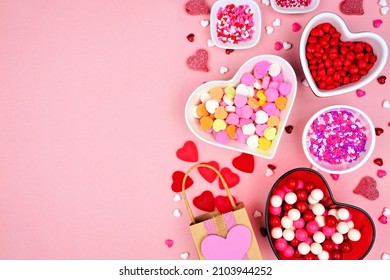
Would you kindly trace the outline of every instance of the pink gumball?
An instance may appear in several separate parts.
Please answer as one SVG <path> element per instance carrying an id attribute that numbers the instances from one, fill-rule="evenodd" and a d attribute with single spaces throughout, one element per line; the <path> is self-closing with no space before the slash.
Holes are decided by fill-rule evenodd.
<path id="1" fill-rule="evenodd" d="M 274 191 L 273 194 L 273 195 L 277 195 L 281 197 L 283 201 L 286 193 L 285 191 L 281 189 L 278 189 Z"/>
<path id="2" fill-rule="evenodd" d="M 299 218 L 299 219 L 293 222 L 293 226 L 297 229 L 299 229 L 304 228 L 305 224 L 305 222 L 303 218 Z"/>
<path id="3" fill-rule="evenodd" d="M 291 192 L 293 192 L 293 190 L 286 185 L 285 184 L 282 188 L 286 193 Z"/>
<path id="4" fill-rule="evenodd" d="M 304 181 L 302 180 L 298 180 L 298 183 L 296 188 L 295 189 L 296 191 L 304 188 Z"/>
<path id="5" fill-rule="evenodd" d="M 313 221 L 309 221 L 306 225 L 306 228 L 307 232 L 313 234 L 319 230 L 319 226 L 317 222 L 312 220 Z"/>
<path id="6" fill-rule="evenodd" d="M 289 258 L 293 256 L 294 254 L 294 249 L 291 245 L 287 245 L 283 252 L 281 253 L 287 258 Z"/>
<path id="7" fill-rule="evenodd" d="M 329 227 L 325 225 L 322 229 L 322 231 L 326 237 L 330 237 L 336 232 L 336 228 L 334 227 Z"/>
<path id="8" fill-rule="evenodd" d="M 304 241 L 308 238 L 308 234 L 306 230 L 302 229 L 298 229 L 295 234 L 295 238 L 299 241 Z"/>
<path id="9" fill-rule="evenodd" d="M 280 207 L 273 207 L 271 204 L 269 207 L 269 212 L 273 215 L 277 215 L 277 216 L 281 214 L 281 212 L 282 208 Z"/>
<path id="10" fill-rule="evenodd" d="M 276 240 L 274 245 L 276 250 L 280 251 L 284 251 L 286 249 L 287 245 L 288 245 L 286 240 L 282 238 Z"/>
<path id="11" fill-rule="evenodd" d="M 313 243 L 313 239 L 310 237 L 308 237 L 304 242 L 310 245 Z"/>

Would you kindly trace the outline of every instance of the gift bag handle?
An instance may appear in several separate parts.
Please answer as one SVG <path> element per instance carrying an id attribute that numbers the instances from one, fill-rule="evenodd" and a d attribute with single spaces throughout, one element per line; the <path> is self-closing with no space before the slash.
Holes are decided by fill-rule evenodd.
<path id="1" fill-rule="evenodd" d="M 213 170 L 218 176 L 221 181 L 224 188 L 226 192 L 230 202 L 233 208 L 233 210 L 237 210 L 237 206 L 232 196 L 229 188 L 225 180 L 222 175 L 217 169 L 210 165 L 201 163 L 202 164 L 196 164 L 191 167 L 185 174 L 182 183 L 182 193 L 185 204 L 189 215 L 191 219 L 192 223 L 196 223 L 196 221 L 187 198 L 185 190 L 185 183 L 187 178 L 192 170 L 196 168 L 203 167 Z"/>

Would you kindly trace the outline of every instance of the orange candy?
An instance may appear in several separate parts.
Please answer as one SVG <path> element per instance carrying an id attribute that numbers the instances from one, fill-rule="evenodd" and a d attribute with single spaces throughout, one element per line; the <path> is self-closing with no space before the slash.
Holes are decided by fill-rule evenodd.
<path id="1" fill-rule="evenodd" d="M 196 113 L 199 115 L 197 116 L 204 117 L 209 115 L 208 111 L 207 111 L 204 103 L 202 103 L 198 105 L 196 111 Z"/>
<path id="2" fill-rule="evenodd" d="M 281 96 L 277 98 L 274 102 L 276 106 L 279 110 L 284 110 L 286 106 L 287 100 L 287 98 L 282 96 Z"/>
<path id="3" fill-rule="evenodd" d="M 225 120 L 228 115 L 228 114 L 223 106 L 221 106 L 217 108 L 214 114 L 215 118 Z"/>
<path id="4" fill-rule="evenodd" d="M 259 108 L 260 106 L 259 101 L 256 99 L 252 97 L 249 97 L 248 100 L 248 104 L 251 108 L 255 110 Z"/>
<path id="5" fill-rule="evenodd" d="M 202 129 L 207 131 L 208 130 L 212 128 L 213 126 L 213 119 L 211 117 L 207 116 L 200 118 L 201 127 Z"/>
<path id="6" fill-rule="evenodd" d="M 233 125 L 228 125 L 226 129 L 227 133 L 229 138 L 232 139 L 236 138 L 236 127 Z"/>
<path id="7" fill-rule="evenodd" d="M 221 100 L 223 96 L 224 92 L 224 90 L 220 87 L 213 87 L 210 91 L 209 93 L 212 98 L 216 100 Z"/>
<path id="8" fill-rule="evenodd" d="M 279 118 L 274 115 L 270 116 L 267 122 L 267 125 L 270 127 L 274 127 L 278 126 L 280 122 Z"/>

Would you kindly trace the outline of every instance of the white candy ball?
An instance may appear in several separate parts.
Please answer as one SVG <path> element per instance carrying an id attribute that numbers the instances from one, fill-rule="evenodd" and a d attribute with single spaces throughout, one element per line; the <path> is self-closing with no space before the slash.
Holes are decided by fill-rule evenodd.
<path id="1" fill-rule="evenodd" d="M 336 217 L 337 219 L 337 209 L 333 208 L 328 211 L 328 215 L 331 215 Z"/>
<path id="2" fill-rule="evenodd" d="M 271 233 L 272 238 L 277 239 L 281 238 L 283 235 L 283 230 L 279 227 L 274 227 L 276 228 L 272 228 L 270 233 Z"/>
<path id="3" fill-rule="evenodd" d="M 278 195 L 273 195 L 270 200 L 271 205 L 274 207 L 279 207 L 281 206 L 283 201 L 281 197 Z"/>
<path id="4" fill-rule="evenodd" d="M 290 209 L 288 212 L 288 217 L 293 221 L 297 221 L 301 216 L 300 212 L 298 211 L 300 210 L 294 209 Z"/>
<path id="5" fill-rule="evenodd" d="M 285 229 L 283 232 L 283 237 L 286 241 L 290 241 L 294 239 L 295 238 L 295 234 L 293 230 L 289 229 Z"/>
<path id="6" fill-rule="evenodd" d="M 348 233 L 348 238 L 352 241 L 356 241 L 360 240 L 361 236 L 361 233 L 356 229 L 350 229 Z"/>
<path id="7" fill-rule="evenodd" d="M 310 204 L 312 205 L 317 203 L 320 202 L 311 197 L 311 195 L 309 195 L 307 200 L 309 204 Z"/>
<path id="8" fill-rule="evenodd" d="M 305 242 L 301 242 L 298 246 L 297 248 L 299 253 L 303 255 L 307 255 L 310 252 L 311 248 L 309 244 Z"/>
<path id="9" fill-rule="evenodd" d="M 342 234 L 346 234 L 350 229 L 347 223 L 345 222 L 339 222 L 336 227 L 337 231 Z"/>
<path id="10" fill-rule="evenodd" d="M 313 240 L 317 243 L 322 243 L 324 242 L 326 238 L 323 232 L 319 231 L 313 234 Z"/>
<path id="11" fill-rule="evenodd" d="M 339 208 L 341 209 L 337 210 L 337 217 L 341 220 L 347 220 L 349 217 L 349 212 L 348 210 L 344 208 Z"/>
<path id="12" fill-rule="evenodd" d="M 329 258 L 329 253 L 326 251 L 324 250 L 318 254 L 319 261 L 320 260 L 328 260 Z"/>
<path id="13" fill-rule="evenodd" d="M 314 189 L 310 194 L 310 195 L 314 200 L 319 201 L 323 199 L 324 195 L 323 191 L 319 189 Z"/>
<path id="14" fill-rule="evenodd" d="M 323 251 L 321 250 L 323 250 L 321 245 L 319 243 L 313 242 L 310 247 L 311 247 L 311 252 L 316 255 L 317 255 Z"/>
<path id="15" fill-rule="evenodd" d="M 321 215 L 320 216 L 316 216 L 315 219 L 315 220 L 318 224 L 320 228 L 321 227 L 325 226 L 325 217 Z"/>
<path id="16" fill-rule="evenodd" d="M 331 238 L 334 243 L 337 244 L 341 244 L 344 240 L 344 238 L 342 234 L 338 232 L 337 232 L 333 234 Z"/>
<path id="17" fill-rule="evenodd" d="M 294 192 L 290 192 L 286 194 L 285 197 L 285 201 L 289 204 L 293 204 L 297 201 L 297 197 L 295 193 Z"/>
<path id="18" fill-rule="evenodd" d="M 323 215 L 325 211 L 325 207 L 320 203 L 316 203 L 315 205 L 314 203 L 312 210 L 315 215 L 320 216 L 318 215 Z"/>
<path id="19" fill-rule="evenodd" d="M 353 221 L 351 221 L 347 222 L 347 223 L 350 229 L 354 228 L 354 225 Z"/>
<path id="20" fill-rule="evenodd" d="M 282 227 L 288 229 L 292 227 L 293 226 L 293 222 L 289 217 L 285 216 L 283 218 L 282 216 L 281 223 Z"/>

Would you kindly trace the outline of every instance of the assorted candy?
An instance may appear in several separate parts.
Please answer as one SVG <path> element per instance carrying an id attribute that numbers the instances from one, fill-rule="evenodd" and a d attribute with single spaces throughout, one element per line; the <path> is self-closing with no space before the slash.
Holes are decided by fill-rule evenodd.
<path id="1" fill-rule="evenodd" d="M 278 6 L 285 8 L 297 8 L 306 7 L 312 4 L 312 0 L 277 0 L 275 1 Z"/>
<path id="2" fill-rule="evenodd" d="M 285 109 L 288 100 L 287 97 L 292 88 L 292 84 L 284 79 L 282 68 L 278 63 L 270 63 L 264 60 L 257 63 L 252 71 L 242 75 L 240 83 L 236 86 L 231 85 L 224 87 L 216 86 L 205 92 L 200 97 L 200 102 L 197 106 L 193 108 L 193 116 L 198 119 L 202 129 L 212 134 L 218 143 L 225 144 L 234 139 L 240 143 L 245 143 L 252 148 L 258 148 L 262 150 L 268 150 L 277 134 L 281 111 Z"/>
<path id="3" fill-rule="evenodd" d="M 363 76 L 367 75 L 369 71 L 374 65 L 377 60 L 377 56 L 373 53 L 373 49 L 371 45 L 367 43 L 359 41 L 355 42 L 349 41 L 344 42 L 340 40 L 341 34 L 329 23 L 321 23 L 311 30 L 307 41 L 306 50 L 306 56 L 311 74 L 319 89 L 326 90 L 330 90 L 359 81 Z"/>
<path id="4" fill-rule="evenodd" d="M 317 188 L 313 182 L 305 182 L 300 179 L 289 179 L 286 185 L 279 189 L 275 190 L 270 198 L 270 203 L 268 208 L 269 214 L 269 219 L 268 221 L 271 235 L 275 249 L 285 258 L 293 258 L 309 260 L 319 259 L 324 260 L 332 259 L 336 260 L 343 259 L 344 255 L 351 252 L 355 242 L 360 240 L 362 234 L 359 230 L 354 228 L 353 216 L 346 208 L 333 206 L 327 209 L 325 206 L 329 200 L 321 189 Z"/>
<path id="5" fill-rule="evenodd" d="M 308 131 L 307 138 L 308 151 L 317 159 L 328 163 L 334 165 L 349 163 L 358 160 L 362 152 L 365 152 L 365 146 L 367 141 L 366 128 L 358 118 L 351 112 L 347 110 L 333 110 L 324 113 L 314 120 Z"/>

